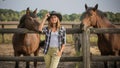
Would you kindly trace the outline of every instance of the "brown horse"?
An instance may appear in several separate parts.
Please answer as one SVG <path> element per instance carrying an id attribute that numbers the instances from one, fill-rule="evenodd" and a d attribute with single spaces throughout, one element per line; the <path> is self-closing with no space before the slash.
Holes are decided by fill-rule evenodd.
<path id="1" fill-rule="evenodd" d="M 14 56 L 20 56 L 21 55 L 26 56 L 30 56 L 33 52 L 34 56 L 38 56 L 39 48 L 40 48 L 39 44 L 40 42 L 40 38 L 39 34 L 35 33 L 30 33 L 32 34 L 26 33 L 24 34 L 16 33 L 13 35 L 12 43 L 13 43 L 14 52 Z M 22 16 L 20 20 L 20 25 L 19 23 L 18 28 L 25 28 L 29 30 L 38 31 L 39 31 L 39 22 L 38 22 L 36 13 L 37 9 L 33 12 L 30 12 L 29 8 L 27 8 L 26 13 L 26 14 Z M 17 61 L 16 60 L 15 68 L 18 68 L 19 66 L 19 62 Z M 26 68 L 29 68 L 29 63 L 27 60 L 26 64 Z M 37 62 L 34 62 L 34 67 L 36 68 L 37 66 Z"/>
<path id="2" fill-rule="evenodd" d="M 81 25 L 83 25 L 83 29 L 85 30 L 89 27 L 92 26 L 94 28 L 118 28 L 114 25 L 108 20 L 103 12 L 99 10 L 97 10 L 98 6 L 98 4 L 95 5 L 95 7 L 88 7 L 85 3 L 85 7 L 86 11 L 82 14 L 81 19 Z M 117 56 L 120 55 L 120 43 L 119 45 L 120 39 L 120 34 L 110 34 L 106 33 L 108 34 L 97 34 L 98 38 L 98 47 L 101 53 L 101 55 L 113 55 Z M 107 63 L 105 63 L 105 68 L 107 68 Z M 115 66 L 116 68 L 116 65 Z"/>

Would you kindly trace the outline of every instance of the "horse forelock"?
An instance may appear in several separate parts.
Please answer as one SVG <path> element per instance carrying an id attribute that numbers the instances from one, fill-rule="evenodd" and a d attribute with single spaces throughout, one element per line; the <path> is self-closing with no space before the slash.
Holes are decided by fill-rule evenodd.
<path id="1" fill-rule="evenodd" d="M 92 12 L 94 8 L 90 7 L 88 7 L 85 12 L 82 13 L 80 20 L 84 19 L 84 17 L 85 19 L 87 15 L 89 18 L 92 14 L 91 13 L 91 10 Z"/>
<path id="2" fill-rule="evenodd" d="M 104 12 L 103 12 L 100 10 L 96 9 L 95 11 L 98 16 L 102 18 L 106 17 Z M 91 16 L 91 13 L 89 12 L 94 11 L 94 8 L 93 7 L 89 7 L 86 11 L 86 14 L 88 14 L 88 16 Z"/>

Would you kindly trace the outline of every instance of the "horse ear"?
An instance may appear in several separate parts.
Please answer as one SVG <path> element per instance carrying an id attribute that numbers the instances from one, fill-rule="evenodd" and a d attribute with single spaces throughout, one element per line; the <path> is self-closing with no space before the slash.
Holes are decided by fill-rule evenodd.
<path id="1" fill-rule="evenodd" d="M 88 7 L 87 4 L 85 4 L 85 8 L 87 11 Z"/>
<path id="2" fill-rule="evenodd" d="M 96 4 L 93 10 L 94 10 L 94 11 L 98 9 L 98 4 Z"/>
<path id="3" fill-rule="evenodd" d="M 26 14 L 29 15 L 30 13 L 29 6 L 26 11 Z"/>
<path id="4" fill-rule="evenodd" d="M 33 13 L 36 14 L 37 12 L 37 8 L 36 8 Z"/>

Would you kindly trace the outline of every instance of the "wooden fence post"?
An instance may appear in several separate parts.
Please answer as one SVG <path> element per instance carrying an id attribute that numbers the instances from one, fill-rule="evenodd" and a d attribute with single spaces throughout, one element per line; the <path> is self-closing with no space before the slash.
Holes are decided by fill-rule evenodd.
<path id="1" fill-rule="evenodd" d="M 2 43 L 6 42 L 4 40 L 4 33 L 2 33 Z M 2 25 L 2 29 L 4 29 L 4 25 Z"/>
<path id="2" fill-rule="evenodd" d="M 83 32 L 83 37 L 82 35 L 83 39 L 82 37 L 83 41 L 82 45 L 83 57 L 83 68 L 90 68 L 90 33 L 89 29 Z"/>
<path id="3" fill-rule="evenodd" d="M 81 34 L 79 33 L 74 33 L 76 34 L 72 34 L 75 45 L 75 50 L 77 53 L 77 55 L 81 55 L 80 54 L 79 52 L 80 52 L 81 45 L 81 41 L 80 37 L 81 39 Z M 81 26 L 74 24 L 72 24 L 72 28 L 79 28 Z"/>

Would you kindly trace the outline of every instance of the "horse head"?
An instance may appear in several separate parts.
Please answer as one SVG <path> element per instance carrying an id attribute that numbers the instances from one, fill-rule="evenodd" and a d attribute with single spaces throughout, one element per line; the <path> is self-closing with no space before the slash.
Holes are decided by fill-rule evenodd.
<path id="1" fill-rule="evenodd" d="M 88 27 L 93 26 L 93 27 L 97 25 L 97 21 L 98 9 L 97 11 L 98 7 L 98 4 L 97 4 L 93 7 L 88 7 L 86 3 L 85 6 L 86 11 L 82 14 L 81 19 L 81 25 L 83 25 L 83 29 L 86 30 Z"/>
<path id="2" fill-rule="evenodd" d="M 26 13 L 26 14 L 22 16 L 20 20 L 20 25 L 19 23 L 18 28 L 26 28 L 30 30 L 38 31 L 39 25 L 39 23 L 37 17 L 37 9 L 36 9 L 32 12 L 30 12 L 29 8 L 27 8 Z"/>

